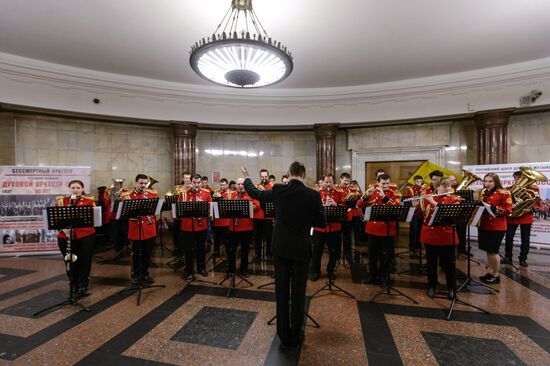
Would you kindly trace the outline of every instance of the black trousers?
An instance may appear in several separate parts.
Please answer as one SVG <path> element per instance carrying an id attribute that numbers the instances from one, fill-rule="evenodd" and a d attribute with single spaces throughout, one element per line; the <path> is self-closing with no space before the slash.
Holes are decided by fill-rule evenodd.
<path id="1" fill-rule="evenodd" d="M 393 257 L 394 249 L 394 237 L 380 236 L 370 235 L 369 233 L 368 238 L 369 266 L 369 277 L 376 278 L 386 275 L 389 270 L 390 263 Z"/>
<path id="2" fill-rule="evenodd" d="M 153 237 L 148 239 L 139 241 L 140 240 L 132 240 L 132 244 L 131 263 L 132 271 L 131 275 L 132 279 L 136 279 L 142 276 L 148 275 L 148 270 L 151 259 L 152 252 L 155 245 L 156 237 Z M 141 253 L 141 259 L 140 256 L 140 251 Z"/>
<path id="3" fill-rule="evenodd" d="M 308 262 L 295 261 L 278 257 L 274 257 L 275 273 L 275 283 L 277 319 L 277 333 L 283 345 L 296 346 L 301 342 L 302 327 L 304 323 L 305 311 L 305 299 L 307 280 Z"/>
<path id="4" fill-rule="evenodd" d="M 226 247 L 227 247 L 228 231 L 228 227 L 224 226 L 213 226 L 212 229 L 214 236 L 214 253 L 218 254 L 220 253 L 220 249 L 222 245 Z"/>
<path id="5" fill-rule="evenodd" d="M 110 232 L 109 234 L 110 240 L 114 247 L 117 253 L 126 247 L 128 243 L 128 220 L 112 220 L 110 223 Z"/>
<path id="6" fill-rule="evenodd" d="M 422 219 L 413 217 L 413 218 L 410 223 L 409 238 L 409 250 L 416 251 L 420 250 L 421 245 L 420 240 L 422 224 L 423 220 Z"/>
<path id="7" fill-rule="evenodd" d="M 273 230 L 273 219 L 254 219 L 254 239 L 255 257 L 261 258 L 262 254 L 262 244 L 265 238 L 266 251 L 266 255 L 271 258 L 271 246 Z"/>
<path id="8" fill-rule="evenodd" d="M 447 289 L 453 289 L 453 281 L 455 281 L 454 270 L 452 267 L 454 265 L 453 261 L 454 249 L 452 245 L 435 245 L 425 244 L 426 251 L 428 283 L 430 287 L 436 287 L 438 284 L 438 261 L 445 274 L 446 280 Z"/>
<path id="9" fill-rule="evenodd" d="M 173 246 L 174 244 L 173 256 L 179 258 L 183 257 L 184 252 L 183 247 L 183 245 L 181 241 L 181 221 L 178 219 L 174 219 L 173 224 Z"/>
<path id="10" fill-rule="evenodd" d="M 71 252 L 77 256 L 77 260 L 71 263 L 71 271 L 67 273 L 71 286 L 84 287 L 88 287 L 91 269 L 93 248 L 95 243 L 95 234 L 93 234 L 76 240 L 72 240 L 71 245 Z M 67 240 L 58 238 L 58 246 L 64 258 L 67 253 Z"/>
<path id="11" fill-rule="evenodd" d="M 505 256 L 511 258 L 512 258 L 513 254 L 513 239 L 518 226 L 520 226 L 521 243 L 519 259 L 522 260 L 526 260 L 529 252 L 530 246 L 530 236 L 532 224 L 515 224 L 507 223 L 507 229 L 505 243 Z"/>
<path id="12" fill-rule="evenodd" d="M 351 221 L 345 221 L 342 225 L 342 236 L 343 250 L 343 254 L 346 258 L 351 259 L 352 247 L 352 239 L 353 225 L 353 221 L 349 220 Z"/>
<path id="13" fill-rule="evenodd" d="M 353 232 L 354 242 L 356 246 L 359 242 L 364 241 L 365 241 L 364 232 L 363 234 L 364 225 L 363 221 L 362 221 L 360 216 L 354 216 L 352 219 Z"/>
<path id="14" fill-rule="evenodd" d="M 237 249 L 240 245 L 241 250 L 240 253 L 240 272 L 248 271 L 248 264 L 249 250 L 252 234 L 252 230 L 248 231 L 234 231 L 236 232 L 228 231 L 228 239 L 226 243 L 226 252 L 228 259 L 228 272 L 232 273 L 236 273 L 236 257 Z"/>
<path id="15" fill-rule="evenodd" d="M 459 240 L 458 247 L 459 252 L 464 253 L 467 251 L 467 226 L 465 225 L 457 225 L 456 228 L 456 232 Z"/>
<path id="16" fill-rule="evenodd" d="M 197 270 L 204 269 L 205 265 L 205 244 L 207 233 L 207 229 L 202 231 L 193 232 L 181 231 L 181 240 L 183 244 L 185 253 L 185 266 L 187 270 L 192 271 L 194 268 L 194 260 L 196 260 L 196 264 Z"/>
<path id="17" fill-rule="evenodd" d="M 337 262 L 341 255 L 340 235 L 341 231 L 328 233 L 315 231 L 314 230 L 313 239 L 312 273 L 320 274 L 321 260 L 326 242 L 326 244 L 329 250 L 329 260 L 327 266 L 327 273 L 333 273 Z"/>

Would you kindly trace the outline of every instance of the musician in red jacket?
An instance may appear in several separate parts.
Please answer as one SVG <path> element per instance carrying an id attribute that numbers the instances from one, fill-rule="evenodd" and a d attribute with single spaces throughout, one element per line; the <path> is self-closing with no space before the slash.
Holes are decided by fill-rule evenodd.
<path id="1" fill-rule="evenodd" d="M 394 243 L 394 238 L 396 234 L 396 222 L 390 222 L 368 221 L 365 226 L 365 231 L 368 235 L 369 267 L 369 274 L 367 279 L 367 283 L 380 283 L 380 276 L 384 276 L 389 269 L 390 262 L 392 258 Z M 377 182 L 376 187 L 370 186 L 363 197 L 358 202 L 358 207 L 363 208 L 368 206 L 381 205 L 399 205 L 401 196 L 393 190 L 390 181 L 390 176 L 386 174 L 382 174 L 377 177 Z M 380 259 L 380 267 L 377 265 Z"/>
<path id="2" fill-rule="evenodd" d="M 335 279 L 334 271 L 337 261 L 341 255 L 341 237 L 342 225 L 339 223 L 327 223 L 326 227 L 315 227 L 313 235 L 313 245 L 312 268 L 311 280 L 316 281 L 320 276 L 321 259 L 325 245 L 325 242 L 329 250 L 329 260 L 327 264 L 327 272 L 329 279 Z M 345 206 L 344 195 L 341 189 L 333 184 L 334 178 L 332 174 L 328 174 L 323 177 L 322 186 L 319 192 L 323 206 L 333 206 L 340 205 Z"/>
<path id="3" fill-rule="evenodd" d="M 142 281 L 151 284 L 155 282 L 150 276 L 148 270 L 151 259 L 151 255 L 154 247 L 157 233 L 156 230 L 156 221 L 154 215 L 131 218 L 129 219 L 128 232 L 128 238 L 132 243 L 132 250 L 131 257 L 132 271 L 131 276 L 133 285 L 139 285 L 141 276 Z M 120 196 L 121 200 L 128 200 L 158 198 L 157 192 L 151 189 L 147 189 L 149 182 L 148 176 L 144 174 L 138 174 L 135 178 L 135 188 L 130 192 L 122 192 Z M 140 228 L 140 220 L 141 222 L 141 231 Z M 141 251 L 141 259 L 139 254 Z"/>
<path id="4" fill-rule="evenodd" d="M 265 218 L 265 211 L 261 208 L 254 213 L 254 242 L 255 252 L 254 261 L 259 262 L 263 259 L 272 260 L 271 245 L 273 230 L 273 218 L 269 217 Z M 266 169 L 260 169 L 260 182 L 255 187 L 261 190 L 269 190 L 273 188 L 269 180 L 269 171 Z M 264 241 L 265 243 L 265 250 L 266 258 L 262 258 L 262 250 Z"/>
<path id="5" fill-rule="evenodd" d="M 72 241 L 70 244 L 72 254 L 76 256 L 76 260 L 72 262 L 70 267 L 71 271 L 67 273 L 70 283 L 72 294 L 82 296 L 87 293 L 91 268 L 93 247 L 95 242 L 95 231 L 94 227 L 85 227 L 72 229 Z M 95 202 L 93 196 L 84 196 L 84 185 L 82 181 L 78 180 L 72 180 L 68 185 L 71 195 L 69 196 L 59 196 L 56 200 L 56 206 L 95 206 Z M 67 254 L 68 241 L 70 237 L 70 230 L 64 229 L 58 233 L 58 245 L 64 258 Z"/>
<path id="6" fill-rule="evenodd" d="M 197 272 L 205 277 L 209 275 L 205 268 L 205 244 L 208 226 L 208 217 L 201 217 L 199 218 L 185 218 L 181 219 L 181 241 L 184 245 L 185 257 L 185 267 L 182 276 L 184 278 L 191 276 L 193 272 L 195 259 L 196 263 Z M 198 173 L 192 176 L 190 189 L 181 192 L 178 200 L 179 202 L 188 201 L 203 201 L 212 202 L 210 191 L 201 187 L 201 177 Z M 195 258 L 193 256 L 194 251 Z"/>
<path id="7" fill-rule="evenodd" d="M 217 219 L 212 219 L 212 230 L 214 238 L 214 250 L 212 254 L 213 258 L 220 257 L 220 249 L 223 244 L 224 248 L 227 244 L 229 220 L 228 218 L 221 218 Z M 213 199 L 227 199 L 230 192 L 227 178 L 221 178 L 219 182 L 220 189 L 212 194 Z"/>
<path id="8" fill-rule="evenodd" d="M 249 249 L 254 228 L 254 222 L 252 218 L 237 218 L 233 219 L 229 219 L 229 227 L 228 225 L 229 236 L 226 247 L 226 250 L 228 258 L 228 273 L 236 273 L 236 254 L 239 244 L 241 248 L 240 255 L 240 263 L 239 272 L 243 277 L 248 277 L 248 265 Z M 235 191 L 230 191 L 227 195 L 227 199 L 232 199 L 247 200 L 253 202 L 253 211 L 256 212 L 260 209 L 260 205 L 258 201 L 251 198 L 246 192 L 244 188 L 244 178 L 240 178 L 236 180 Z"/>
<path id="9" fill-rule="evenodd" d="M 343 255 L 351 264 L 352 260 L 352 242 L 353 222 L 354 218 L 361 215 L 359 208 L 355 207 L 347 209 L 346 221 L 342 225 L 342 239 Z M 340 175 L 340 184 L 336 187 L 341 190 L 345 201 L 352 201 L 354 206 L 356 206 L 356 202 L 360 196 L 357 188 L 351 188 L 351 174 L 345 172 Z"/>
<path id="10" fill-rule="evenodd" d="M 519 259 L 520 266 L 525 267 L 529 266 L 526 262 L 530 247 L 530 240 L 531 228 L 534 221 L 533 211 L 529 211 L 518 217 L 507 216 L 507 229 L 505 243 L 505 256 L 501 261 L 501 263 L 508 264 L 512 264 L 513 250 L 513 239 L 518 227 L 520 227 L 521 243 Z M 526 193 L 532 197 L 530 198 L 539 198 L 539 189 L 537 185 L 533 184 L 526 188 Z M 517 171 L 513 173 L 513 177 L 516 183 L 519 181 L 522 176 L 522 171 Z"/>
<path id="11" fill-rule="evenodd" d="M 421 246 L 420 236 L 422 227 L 423 217 L 422 211 L 418 204 L 419 200 L 412 200 L 412 205 L 417 207 L 415 211 L 414 215 L 410 223 L 409 236 L 409 250 L 411 251 L 410 258 L 415 259 L 419 258 Z M 419 175 L 413 177 L 414 185 L 408 188 L 406 194 L 407 198 L 412 198 L 421 196 L 423 188 L 425 187 L 423 177 Z"/>
<path id="12" fill-rule="evenodd" d="M 486 275 L 480 277 L 480 281 L 490 284 L 496 284 L 500 283 L 499 268 L 500 270 L 499 248 L 507 230 L 507 223 L 506 218 L 512 210 L 512 200 L 510 192 L 502 187 L 499 177 L 496 173 L 488 173 L 484 178 L 484 188 L 480 194 L 480 200 L 486 204 L 490 205 L 490 209 L 495 216 L 493 216 L 485 210 L 481 217 L 478 232 L 478 238 L 479 248 L 487 252 L 489 270 Z"/>
<path id="13" fill-rule="evenodd" d="M 452 194 L 452 189 L 448 180 L 443 178 L 440 182 L 436 190 L 438 195 L 448 193 L 448 195 L 438 196 L 429 195 L 424 198 L 423 209 L 423 222 L 420 240 L 426 248 L 428 287 L 428 297 L 434 297 L 438 286 L 438 271 L 437 267 L 438 261 L 445 274 L 449 299 L 455 298 L 453 282 L 455 280 L 452 257 L 454 253 L 453 243 L 458 246 L 459 242 L 456 230 L 453 237 L 453 231 L 451 226 L 430 226 L 428 225 L 438 204 L 460 204 L 461 200 L 460 196 Z"/>

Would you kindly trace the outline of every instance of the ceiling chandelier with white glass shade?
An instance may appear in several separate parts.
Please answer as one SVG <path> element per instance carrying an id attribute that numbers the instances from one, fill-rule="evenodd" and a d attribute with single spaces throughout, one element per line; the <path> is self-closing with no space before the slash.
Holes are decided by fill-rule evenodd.
<path id="1" fill-rule="evenodd" d="M 268 86 L 280 82 L 289 76 L 293 68 L 293 61 L 291 53 L 281 43 L 271 39 L 260 22 L 252 7 L 252 0 L 232 0 L 230 8 L 212 35 L 197 42 L 191 47 L 190 58 L 190 63 L 193 70 L 204 79 L 224 86 L 240 88 L 255 88 Z"/>

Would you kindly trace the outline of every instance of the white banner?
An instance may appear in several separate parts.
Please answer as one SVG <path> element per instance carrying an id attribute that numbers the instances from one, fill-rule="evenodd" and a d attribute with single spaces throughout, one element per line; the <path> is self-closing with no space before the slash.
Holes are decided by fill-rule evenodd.
<path id="1" fill-rule="evenodd" d="M 541 200 L 540 203 L 541 207 L 534 210 L 534 221 L 531 232 L 531 237 L 530 242 L 532 247 L 550 249 L 550 182 L 538 182 L 535 184 L 539 187 Z M 499 175 L 502 184 L 505 188 L 514 185 L 513 173 L 521 167 L 530 167 L 542 173 L 550 179 L 550 162 L 541 162 L 537 163 L 524 163 L 506 164 L 484 165 L 469 165 L 462 168 L 482 178 L 488 173 L 494 172 Z M 472 189 L 477 190 L 483 188 L 483 181 L 477 181 L 470 186 Z M 518 227 L 514 239 L 514 243 L 519 245 L 520 241 L 520 230 Z M 477 227 L 471 227 L 471 237 L 477 239 Z"/>
<path id="2" fill-rule="evenodd" d="M 42 211 L 45 207 L 54 206 L 56 196 L 69 194 L 68 183 L 72 180 L 79 180 L 84 183 L 85 191 L 89 192 L 91 167 L 37 166 L 0 166 L 0 231 L 2 238 L 0 245 L 0 256 L 26 254 L 49 254 L 58 252 L 56 231 L 44 230 Z"/>

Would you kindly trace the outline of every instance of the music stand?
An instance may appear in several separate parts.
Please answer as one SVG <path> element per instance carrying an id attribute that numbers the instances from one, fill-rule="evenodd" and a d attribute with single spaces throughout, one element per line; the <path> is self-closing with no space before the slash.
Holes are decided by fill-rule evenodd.
<path id="1" fill-rule="evenodd" d="M 347 206 L 324 206 L 325 215 L 328 223 L 341 223 L 345 221 L 347 213 Z M 334 280 L 332 276 L 328 276 L 328 282 L 322 287 L 313 293 L 311 296 L 312 300 L 323 291 L 336 292 L 341 292 L 350 298 L 355 299 L 354 296 L 337 285 L 336 285 Z"/>
<path id="2" fill-rule="evenodd" d="M 69 234 L 66 257 L 65 258 L 66 266 L 69 278 L 69 298 L 66 300 L 43 309 L 33 314 L 33 316 L 37 316 L 42 313 L 52 309 L 66 305 L 78 306 L 83 310 L 89 312 L 90 309 L 81 304 L 73 292 L 72 257 L 72 252 L 70 243 L 73 241 L 73 229 L 78 228 L 101 226 L 101 208 L 99 208 L 99 214 L 94 219 L 94 207 L 90 206 L 61 206 L 59 207 L 47 207 L 44 211 L 46 218 L 45 222 L 48 230 L 58 230 L 69 229 Z M 94 220 L 96 224 L 94 226 Z"/>
<path id="3" fill-rule="evenodd" d="M 253 213 L 251 206 L 252 202 L 248 200 L 239 199 L 235 200 L 222 200 L 218 201 L 218 218 L 229 218 L 233 220 L 233 225 L 236 226 L 238 218 L 250 218 Z M 222 281 L 217 284 L 221 286 L 224 282 L 229 281 L 230 287 L 228 288 L 227 297 L 229 298 L 232 290 L 236 288 L 241 282 L 246 282 L 250 287 L 254 285 L 251 282 L 236 272 L 228 272 L 222 280 Z M 236 258 L 236 253 L 232 253 L 237 251 L 230 242 L 228 248 L 231 253 L 226 253 L 228 257 L 228 263 L 230 258 Z M 236 277 L 238 277 L 240 281 L 236 284 Z M 231 266 L 230 262 L 227 266 Z"/>
<path id="4" fill-rule="evenodd" d="M 159 247 L 161 250 L 163 254 L 165 250 L 171 254 L 173 253 L 169 249 L 164 246 L 163 233 L 162 227 L 163 225 L 163 217 L 162 213 L 166 211 L 171 211 L 172 204 L 176 202 L 177 202 L 178 196 L 176 195 L 165 195 L 164 201 L 160 212 L 159 223 L 158 221 L 159 230 L 158 228 L 159 233 L 160 241 Z"/>
<path id="5" fill-rule="evenodd" d="M 457 294 L 456 283 L 456 245 L 455 241 L 456 229 L 457 224 L 468 225 L 474 213 L 479 206 L 475 203 L 463 203 L 461 204 L 438 204 L 435 208 L 431 219 L 428 225 L 431 226 L 451 226 L 452 230 L 452 238 L 453 254 L 451 257 L 451 266 L 453 281 L 453 297 L 446 320 L 450 320 L 454 307 L 456 303 L 472 307 L 489 315 L 489 312 L 479 307 L 459 299 Z"/>
<path id="6" fill-rule="evenodd" d="M 192 232 L 195 232 L 195 218 L 209 218 L 209 201 L 183 201 L 181 202 L 177 202 L 172 205 L 172 213 L 174 218 L 181 219 L 188 218 L 192 219 Z M 215 282 L 206 280 L 198 279 L 195 274 L 194 265 L 192 265 L 192 268 L 188 269 L 191 271 L 190 275 L 184 278 L 187 284 L 198 282 L 203 283 L 216 284 Z M 191 245 L 191 255 L 193 261 L 195 257 L 195 241 Z M 177 294 L 178 296 L 182 294 L 186 287 L 185 285 Z"/>
<path id="7" fill-rule="evenodd" d="M 390 237 L 390 222 L 395 222 L 396 224 L 401 221 L 410 222 L 414 213 L 415 209 L 411 207 L 401 206 L 374 205 L 369 207 L 365 210 L 365 217 L 366 221 L 382 221 L 386 223 L 387 231 L 387 237 Z M 391 277 L 389 265 L 390 260 L 388 259 L 386 266 L 388 268 L 384 268 L 386 278 L 382 286 L 382 290 L 373 297 L 369 302 L 373 302 L 378 296 L 383 294 L 388 295 L 399 295 L 404 297 L 416 304 L 418 304 L 418 302 L 402 292 L 391 286 Z M 397 294 L 391 294 L 392 289 Z"/>
<path id="8" fill-rule="evenodd" d="M 423 269 L 422 265 L 423 265 L 422 261 L 423 255 L 422 244 L 419 239 L 419 250 L 418 252 L 419 256 L 418 261 L 419 261 L 418 265 L 419 265 L 417 272 L 411 268 L 407 270 L 399 272 L 398 275 L 408 274 L 413 275 L 418 275 L 423 276 L 427 274 Z M 415 211 L 421 208 L 412 206 L 412 201 L 403 202 L 405 207 L 413 208 L 415 209 L 414 213 Z M 398 257 L 404 254 L 413 252 L 413 250 L 408 250 L 396 254 Z M 420 222 L 420 227 L 417 229 L 421 230 L 422 222 Z M 409 223 L 411 223 L 414 218 L 413 215 Z M 416 237 L 420 238 L 420 234 Z"/>
<path id="9" fill-rule="evenodd" d="M 133 218 L 137 219 L 138 223 L 138 241 L 142 241 L 142 217 L 145 216 L 155 215 L 161 212 L 162 202 L 159 198 L 149 198 L 145 199 L 132 199 L 119 201 L 117 215 L 117 219 L 124 218 L 130 219 Z M 143 249 L 141 244 L 137 251 L 138 255 L 138 266 L 139 270 L 138 277 L 138 285 L 133 284 L 127 288 L 119 292 L 121 294 L 129 294 L 137 291 L 137 305 L 140 305 L 142 289 L 147 288 L 164 288 L 166 285 L 159 285 L 143 284 L 142 263 Z"/>
<path id="10" fill-rule="evenodd" d="M 494 291 L 498 293 L 500 290 L 479 281 L 475 280 L 471 277 L 471 257 L 470 253 L 471 249 L 470 234 L 470 227 L 477 224 L 480 218 L 484 208 L 478 205 L 477 211 L 475 211 L 467 227 L 467 251 L 468 255 L 467 268 L 467 275 L 463 282 L 456 291 L 460 292 L 469 286 L 482 286 Z M 472 202 L 472 204 L 477 204 L 477 202 Z M 479 262 L 475 261 L 476 262 L 479 264 Z"/>

